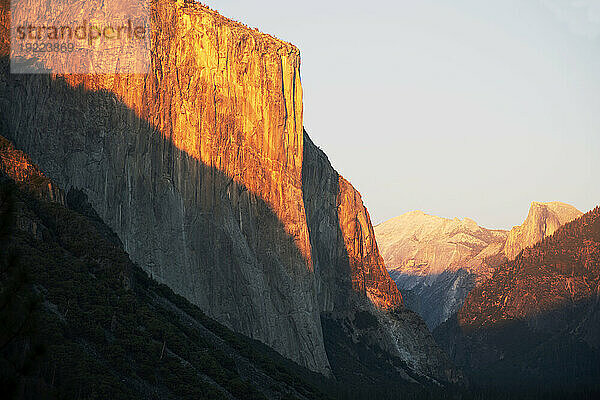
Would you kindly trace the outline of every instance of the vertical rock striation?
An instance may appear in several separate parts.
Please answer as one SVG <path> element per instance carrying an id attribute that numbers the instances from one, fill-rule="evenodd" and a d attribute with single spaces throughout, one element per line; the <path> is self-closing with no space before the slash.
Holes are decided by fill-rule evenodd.
<path id="1" fill-rule="evenodd" d="M 227 19 L 198 3 L 161 0 L 152 2 L 152 63 L 150 75 L 77 75 L 55 76 L 9 75 L 5 56 L 0 77 L 2 120 L 11 140 L 28 154 L 62 188 L 81 187 L 100 216 L 117 233 L 131 257 L 157 280 L 166 284 L 228 326 L 268 344 L 281 353 L 314 370 L 328 374 L 329 367 L 322 340 L 308 232 L 302 198 L 301 177 L 303 139 L 299 52 L 294 46 Z"/>
<path id="2" fill-rule="evenodd" d="M 5 48 L 0 63 L 0 121 L 11 140 L 34 160 L 47 175 L 65 189 L 81 188 L 98 214 L 119 237 L 132 259 L 158 281 L 166 284 L 228 327 L 261 341 L 300 364 L 327 375 L 331 372 L 321 321 L 325 312 L 333 318 L 350 318 L 361 309 L 379 317 L 380 333 L 369 336 L 382 348 L 403 359 L 415 373 L 437 381 L 458 381 L 451 368 L 422 325 L 394 319 L 392 311 L 402 306 L 402 299 L 380 257 L 369 217 L 357 191 L 334 171 L 324 156 L 304 134 L 302 122 L 302 94 L 299 52 L 294 46 L 227 19 L 193 1 L 152 1 L 152 71 L 146 75 L 75 75 L 57 76 L 9 75 Z"/>
<path id="3" fill-rule="evenodd" d="M 310 233 L 321 311 L 343 313 L 355 308 L 357 299 L 369 299 L 372 304 L 382 309 L 392 309 L 402 305 L 402 298 L 399 291 L 387 272 L 378 250 L 368 212 L 363 204 L 359 193 L 342 177 L 335 171 L 324 153 L 313 144 L 309 137 L 305 134 L 305 149 L 303 167 L 303 179 L 304 201 Z"/>
<path id="4" fill-rule="evenodd" d="M 339 183 L 337 206 L 340 229 L 345 243 L 346 254 L 348 255 L 352 279 L 353 290 L 367 296 L 374 305 L 380 309 L 392 309 L 402 304 L 402 298 L 395 284 L 387 272 L 382 258 L 379 253 L 369 214 L 362 202 L 361 196 L 349 182 L 340 176 Z"/>
<path id="5" fill-rule="evenodd" d="M 417 380 L 462 383 L 462 375 L 454 369 L 446 357 L 440 350 L 422 320 L 415 314 L 404 308 L 401 294 L 386 270 L 378 249 L 374 231 L 367 211 L 362 202 L 360 195 L 331 165 L 325 154 L 313 144 L 306 133 L 304 143 L 303 180 L 304 200 L 310 234 L 318 293 L 328 354 L 335 353 L 332 358 L 334 373 L 343 375 L 343 370 L 356 362 L 368 365 L 362 375 L 372 373 L 373 363 L 380 365 L 391 371 L 400 371 L 400 375 L 410 381 Z M 377 361 L 368 361 L 360 357 L 365 347 L 377 355 Z M 346 345 L 340 339 L 340 331 L 351 338 Z M 362 379 L 352 374 L 351 380 Z"/>

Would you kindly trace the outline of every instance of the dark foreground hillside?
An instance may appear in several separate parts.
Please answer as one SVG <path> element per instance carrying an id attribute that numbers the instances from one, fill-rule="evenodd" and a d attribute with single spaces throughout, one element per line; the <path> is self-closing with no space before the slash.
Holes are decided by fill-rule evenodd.
<path id="1" fill-rule="evenodd" d="M 345 373 L 329 378 L 313 373 L 284 358 L 263 344 L 231 331 L 203 314 L 198 308 L 163 285 L 158 284 L 131 262 L 118 238 L 98 217 L 80 190 L 72 189 L 65 195 L 5 139 L 0 142 L 2 169 L 19 182 L 0 174 L 1 253 L 0 301 L 0 385 L 11 398 L 118 399 L 278 399 L 442 398 L 455 397 L 452 391 L 425 384 L 406 384 L 384 365 L 360 356 L 364 344 L 340 343 L 339 347 L 349 353 L 338 356 L 351 358 L 354 352 L 363 363 L 334 366 L 334 374 L 345 367 Z"/>
<path id="2" fill-rule="evenodd" d="M 92 212 L 77 192 L 71 191 L 67 197 L 68 205 L 82 207 L 80 213 L 57 204 L 43 202 L 18 189 L 4 177 L 1 183 L 4 222 L 11 196 L 16 217 L 2 247 L 2 385 L 17 397 L 34 398 L 104 399 L 153 398 L 227 398 L 250 399 L 279 398 L 327 398 L 311 382 L 321 379 L 279 356 L 265 346 L 230 331 L 207 317 L 196 308 L 164 286 L 157 284 L 131 262 L 113 237 L 103 237 L 99 221 L 92 221 L 81 214 Z"/>

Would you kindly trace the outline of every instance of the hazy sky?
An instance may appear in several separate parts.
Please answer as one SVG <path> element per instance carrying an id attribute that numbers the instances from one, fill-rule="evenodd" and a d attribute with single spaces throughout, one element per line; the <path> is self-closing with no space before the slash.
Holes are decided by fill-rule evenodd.
<path id="1" fill-rule="evenodd" d="M 600 203 L 600 4 L 600 0 L 439 0 L 372 0 L 364 1 L 342 0 L 205 0 L 212 9 L 297 45 L 301 49 L 305 126 L 313 139 L 328 155 L 334 167 L 360 191 L 375 224 L 413 209 L 447 217 L 470 217 L 487 228 L 507 228 L 523 222 L 531 201 L 565 201 L 585 212 Z"/>

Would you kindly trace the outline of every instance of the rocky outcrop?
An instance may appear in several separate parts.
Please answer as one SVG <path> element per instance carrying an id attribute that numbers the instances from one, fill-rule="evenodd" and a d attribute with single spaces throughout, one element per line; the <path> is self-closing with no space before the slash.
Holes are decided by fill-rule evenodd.
<path id="1" fill-rule="evenodd" d="M 4 137 L 0 135 L 0 172 L 28 191 L 36 195 L 43 200 L 65 204 L 65 197 L 63 191 L 47 177 L 38 168 L 25 153 L 16 149 L 12 143 Z"/>
<path id="2" fill-rule="evenodd" d="M 523 224 L 512 228 L 508 236 L 505 247 L 505 254 L 508 259 L 514 259 L 522 250 L 539 242 L 544 238 L 551 235 L 561 226 L 584 214 L 571 205 L 559 202 L 550 202 L 546 203 L 532 202 L 528 215 Z"/>
<path id="3" fill-rule="evenodd" d="M 391 309 L 402 305 L 402 298 L 396 286 L 387 273 L 383 261 L 379 253 L 375 236 L 368 212 L 362 202 L 360 194 L 342 177 L 333 169 L 325 154 L 314 145 L 306 133 L 304 139 L 303 185 L 304 201 L 310 233 L 317 284 L 322 311 L 346 312 L 354 307 L 352 297 L 355 293 L 360 297 L 369 298 L 373 304 L 382 309 Z"/>
<path id="4" fill-rule="evenodd" d="M 479 226 L 470 218 L 452 220 L 426 214 L 420 211 L 413 211 L 387 221 L 375 227 L 375 233 L 390 274 L 404 295 L 407 307 L 421 315 L 431 329 L 444 321 L 461 307 L 465 297 L 472 288 L 489 277 L 495 267 L 503 261 L 503 248 L 507 235 L 507 231 L 486 229 Z"/>
<path id="5" fill-rule="evenodd" d="M 313 145 L 306 145 L 302 124 L 302 95 L 299 51 L 292 45 L 234 22 L 195 2 L 157 0 L 152 2 L 151 72 L 146 75 L 9 75 L 6 56 L 0 66 L 0 120 L 10 139 L 63 188 L 81 190 L 102 219 L 115 231 L 133 260 L 159 282 L 164 283 L 228 327 L 261 341 L 300 364 L 327 375 L 331 371 L 320 320 L 325 313 L 332 318 L 350 318 L 362 309 L 379 318 L 380 333 L 367 335 L 393 355 L 415 360 L 404 367 L 429 381 L 461 381 L 432 341 L 413 342 L 424 334 L 418 324 L 391 323 L 390 312 L 402 305 L 401 296 L 384 269 L 368 214 L 357 192 L 326 163 Z M 403 341 L 393 333 L 404 329 Z"/>

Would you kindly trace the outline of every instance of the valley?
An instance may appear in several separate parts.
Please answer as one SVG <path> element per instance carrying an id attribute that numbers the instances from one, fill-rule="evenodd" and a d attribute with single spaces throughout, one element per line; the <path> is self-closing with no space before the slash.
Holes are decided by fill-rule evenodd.
<path id="1" fill-rule="evenodd" d="M 11 20 L 17 12 L 44 15 L 50 22 L 105 16 L 104 1 L 52 7 L 46 1 L 0 2 L 0 386 L 10 399 L 225 399 L 230 400 L 391 399 L 468 400 L 595 398 L 600 391 L 600 209 L 585 210 L 563 202 L 531 202 L 526 219 L 511 229 L 487 229 L 471 218 L 445 218 L 414 210 L 372 226 L 390 204 L 404 211 L 408 204 L 432 205 L 433 200 L 410 191 L 415 187 L 434 188 L 436 203 L 463 207 L 493 200 L 476 192 L 475 176 L 483 171 L 504 193 L 517 192 L 525 180 L 511 175 L 514 165 L 463 165 L 472 158 L 443 150 L 458 141 L 476 159 L 493 148 L 475 137 L 465 141 L 456 127 L 425 146 L 418 143 L 422 120 L 413 132 L 397 120 L 387 133 L 404 137 L 392 162 L 379 154 L 388 151 L 375 131 L 380 118 L 410 119 L 411 108 L 423 99 L 402 95 L 409 102 L 382 106 L 375 95 L 358 96 L 358 86 L 347 82 L 329 86 L 340 104 L 325 96 L 332 124 L 314 124 L 305 117 L 305 101 L 321 104 L 303 91 L 320 87 L 314 77 L 303 87 L 300 49 L 293 44 L 228 17 L 194 0 L 150 0 L 144 14 L 137 3 L 119 3 L 135 23 L 149 23 L 147 72 L 121 72 L 136 53 L 112 47 L 90 59 L 63 54 L 72 70 L 65 74 L 65 59 L 15 57 Z M 576 175 L 536 181 L 543 165 L 526 171 L 535 183 L 579 201 L 589 188 L 578 188 Z M 374 104 L 379 115 L 362 115 L 350 107 L 340 112 L 343 96 Z M 431 115 L 429 106 L 443 91 L 434 85 L 425 91 L 427 119 L 444 121 L 446 106 Z M 362 41 L 334 36 L 317 38 L 330 52 Z M 493 216 L 521 214 L 513 202 L 493 209 Z M 544 152 L 547 140 L 517 162 L 520 167 Z M 358 137 L 345 132 L 353 121 L 365 131 Z M 464 166 L 464 176 L 447 180 L 445 173 Z M 419 166 L 396 167 L 420 153 Z M 325 25 L 337 26 L 344 14 L 333 13 Z M 362 153 L 345 164 L 343 153 L 353 154 L 358 147 Z M 15 71 L 14 65 L 36 66 L 35 70 Z M 472 199 L 458 194 L 471 187 Z M 95 64 L 117 68 L 107 73 Z M 387 195 L 393 185 L 397 198 Z"/>

